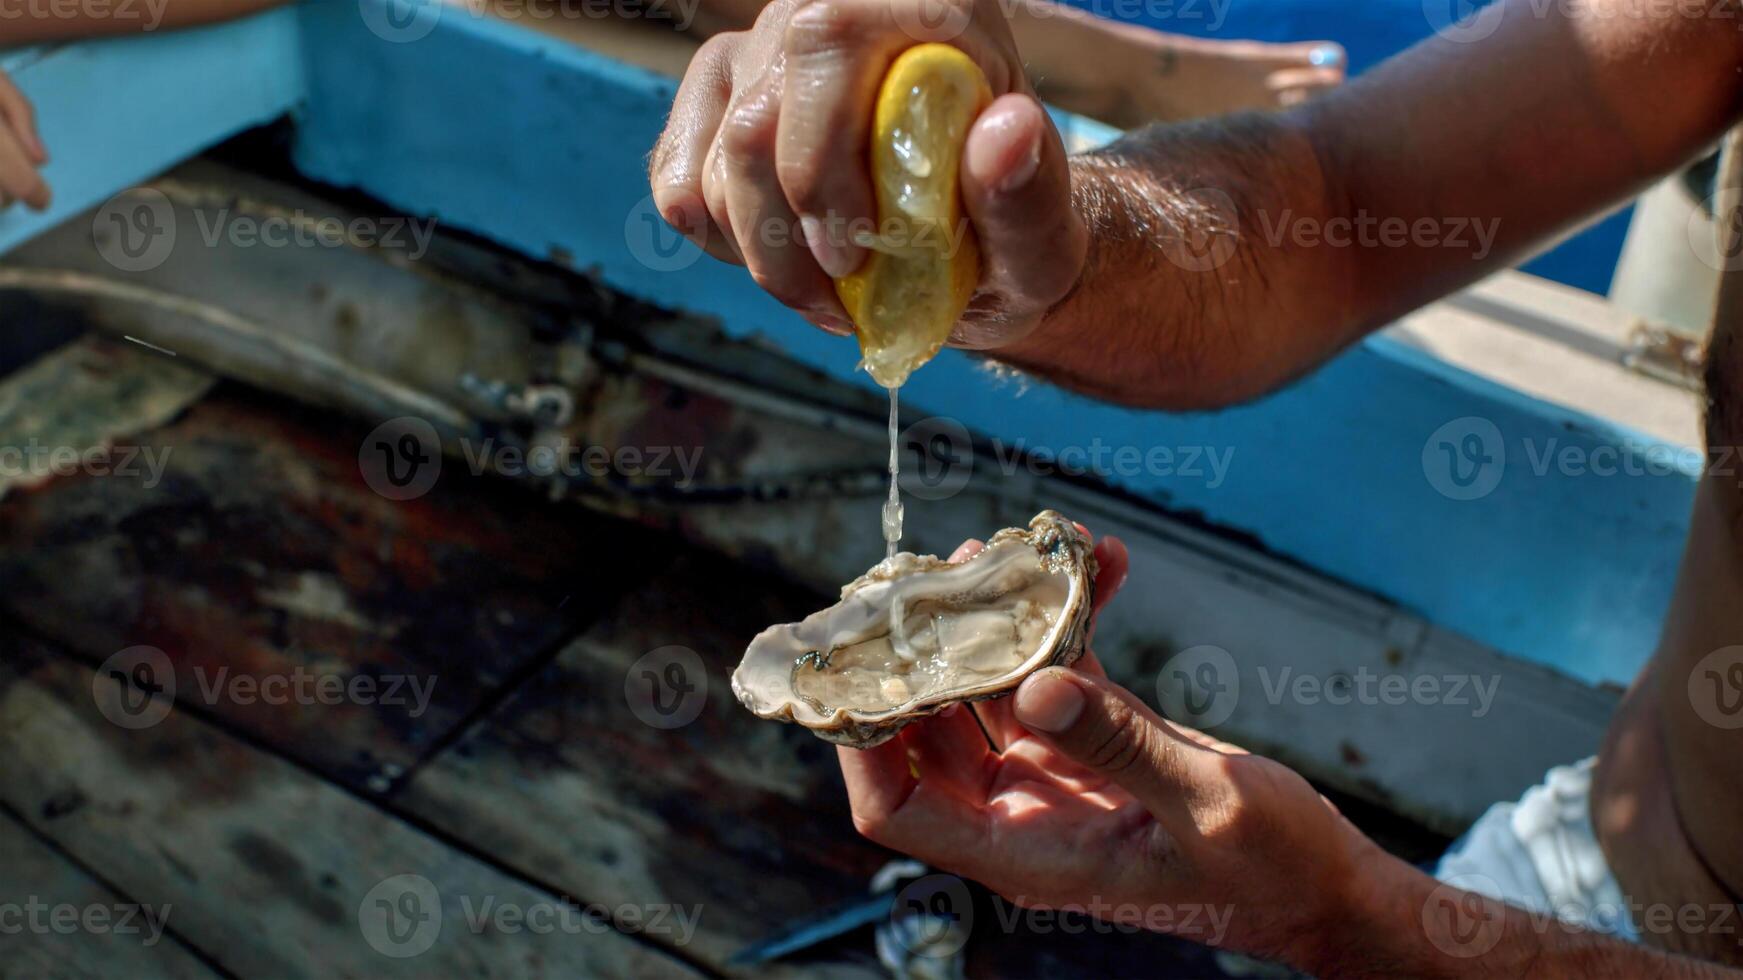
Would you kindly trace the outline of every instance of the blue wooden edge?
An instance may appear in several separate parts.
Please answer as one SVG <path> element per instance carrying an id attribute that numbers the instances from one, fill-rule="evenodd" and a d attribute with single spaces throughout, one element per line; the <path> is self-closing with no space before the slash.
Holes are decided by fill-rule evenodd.
<path id="1" fill-rule="evenodd" d="M 1396 344 L 1374 339 L 1264 402 L 1215 414 L 1169 415 L 1129 411 L 995 378 L 954 351 L 917 374 L 905 394 L 910 404 L 952 418 L 1011 447 L 1104 449 L 1111 484 L 1250 536 L 1268 549 L 1417 610 L 1434 622 L 1590 682 L 1627 680 L 1652 648 L 1675 574 L 1698 458 L 1608 422 L 1531 399 Z M 644 162 L 675 91 L 675 82 L 453 6 L 362 0 L 311 4 L 297 9 L 303 44 L 301 69 L 284 63 L 282 33 L 252 39 L 269 47 L 271 71 L 284 73 L 257 98 L 199 105 L 187 115 L 238 118 L 306 95 L 296 147 L 298 165 L 313 178 L 366 191 L 401 209 L 596 273 L 617 288 L 665 305 L 716 316 L 733 336 L 758 337 L 836 377 L 863 384 L 853 344 L 817 332 L 760 293 L 740 270 L 717 263 L 667 234 L 648 200 Z M 69 136 L 87 125 L 73 103 L 101 95 L 76 81 L 43 79 L 33 94 Z M 132 75 L 181 79 L 174 61 L 149 46 L 176 43 L 165 37 L 139 45 Z M 136 128 L 118 132 L 111 145 L 171 153 L 170 141 Z M 1660 467 L 1657 474 L 1583 472 L 1568 462 L 1606 465 Z M 84 178 L 113 190 L 136 178 L 116 168 Z M 197 140 L 184 133 L 175 143 L 191 153 Z M 1227 462 L 1226 473 L 1207 464 L 1210 453 Z"/>
<path id="2" fill-rule="evenodd" d="M 156 35 L 17 49 L 0 54 L 0 65 L 33 104 L 50 162 L 42 171 L 55 196 L 51 209 L 38 215 L 16 205 L 0 213 L 0 252 L 242 130 L 280 116 L 301 101 L 304 90 L 300 39 L 296 11 L 284 9 L 213 27 Z"/>

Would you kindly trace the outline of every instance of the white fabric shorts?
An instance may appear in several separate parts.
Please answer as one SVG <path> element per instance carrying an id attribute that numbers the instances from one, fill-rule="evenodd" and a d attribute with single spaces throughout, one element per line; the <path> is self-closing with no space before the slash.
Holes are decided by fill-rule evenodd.
<path id="1" fill-rule="evenodd" d="M 1495 803 L 1441 859 L 1435 872 L 1437 879 L 1535 912 L 1548 913 L 1591 930 L 1634 942 L 1640 941 L 1619 886 L 1608 867 L 1595 836 L 1588 809 L 1595 758 L 1550 770 L 1542 784 L 1529 789 L 1518 802 Z"/>

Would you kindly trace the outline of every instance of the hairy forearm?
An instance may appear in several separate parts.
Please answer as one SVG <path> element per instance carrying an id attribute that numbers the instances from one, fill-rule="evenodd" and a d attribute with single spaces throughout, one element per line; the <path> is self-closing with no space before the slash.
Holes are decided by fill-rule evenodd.
<path id="1" fill-rule="evenodd" d="M 1354 268 L 1345 249 L 1301 247 L 1289 232 L 1298 227 L 1324 227 L 1333 213 L 1315 151 L 1298 114 L 1249 114 L 1179 126 L 1154 127 L 1128 135 L 1105 149 L 1073 158 L 1073 202 L 1090 229 L 1090 249 L 1079 284 L 1034 333 L 994 356 L 1088 395 L 1137 406 L 1167 408 L 1230 404 L 1256 396 L 1300 373 L 1352 339 L 1356 314 L 1349 306 Z"/>
<path id="2" fill-rule="evenodd" d="M 1295 964 L 1325 978 L 1387 978 L 1400 976 L 1467 979 L 1528 977 L 1544 980 L 1591 978 L 1625 980 L 1736 980 L 1743 974 L 1717 965 L 1639 946 L 1572 926 L 1547 913 L 1533 913 L 1444 884 L 1394 858 L 1381 857 L 1347 903 L 1348 913 L 1330 935 L 1315 938 Z"/>
<path id="3" fill-rule="evenodd" d="M 1591 0 L 1576 6 L 1509 0 L 1482 41 L 1428 40 L 1347 87 L 1290 113 L 1144 130 L 1075 163 L 1076 199 L 1092 229 L 1091 257 L 1078 287 L 1031 336 L 997 356 L 1092 395 L 1151 408 L 1227 405 L 1272 390 L 1405 312 L 1524 257 L 1530 250 L 1626 197 L 1708 145 L 1737 116 L 1736 71 L 1743 62 L 1743 35 L 1734 19 L 1714 23 L 1712 0 Z"/>

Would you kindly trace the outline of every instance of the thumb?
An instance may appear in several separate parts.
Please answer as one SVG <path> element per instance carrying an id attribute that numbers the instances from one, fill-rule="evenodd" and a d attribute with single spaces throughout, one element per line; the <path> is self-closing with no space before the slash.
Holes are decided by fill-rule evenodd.
<path id="1" fill-rule="evenodd" d="M 961 179 L 965 205 L 979 240 L 983 263 L 982 288 L 1005 300 L 1015 315 L 1040 314 L 1064 297 L 1077 282 L 1087 250 L 1088 232 L 1071 202 L 1070 174 L 1061 138 L 1039 102 L 1028 94 L 1006 94 L 982 111 L 971 129 L 965 144 Z"/>
<path id="2" fill-rule="evenodd" d="M 1197 825 L 1191 814 L 1220 802 L 1228 794 L 1223 755 L 1187 740 L 1131 693 L 1102 678 L 1063 668 L 1050 668 L 1028 677 L 1015 694 L 1015 719 L 1079 765 L 1111 781 L 1135 797 L 1175 836 L 1185 836 Z"/>

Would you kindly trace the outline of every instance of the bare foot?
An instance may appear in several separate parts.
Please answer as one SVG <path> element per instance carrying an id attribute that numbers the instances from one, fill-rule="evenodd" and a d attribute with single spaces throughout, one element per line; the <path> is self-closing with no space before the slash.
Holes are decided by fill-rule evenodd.
<path id="1" fill-rule="evenodd" d="M 1344 81 L 1347 58 L 1342 46 L 1330 41 L 1278 44 L 1248 41 L 1214 41 L 1148 32 L 1142 42 L 1152 52 L 1150 71 L 1131 76 L 1126 84 L 1127 101 L 1135 114 L 1122 124 L 1129 127 L 1153 121 L 1185 119 L 1245 110 L 1276 108 L 1295 104 Z"/>
<path id="2" fill-rule="evenodd" d="M 1022 6 L 1012 24 L 1040 96 L 1063 107 L 1128 129 L 1159 121 L 1175 121 L 1251 109 L 1265 109 L 1293 105 L 1345 80 L 1347 57 L 1341 45 L 1328 41 L 1279 44 L 1251 41 L 1218 41 L 1168 34 L 1145 27 L 1102 19 L 1054 3 L 1032 2 Z"/>

